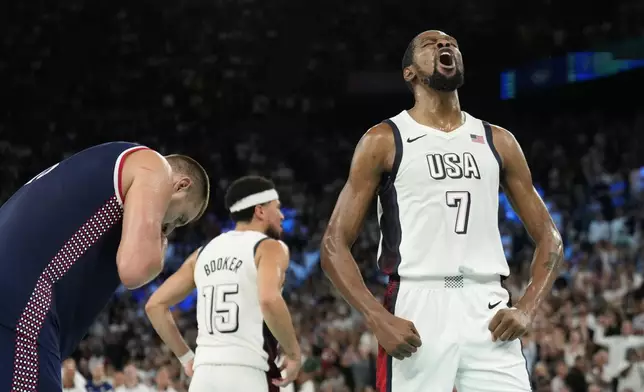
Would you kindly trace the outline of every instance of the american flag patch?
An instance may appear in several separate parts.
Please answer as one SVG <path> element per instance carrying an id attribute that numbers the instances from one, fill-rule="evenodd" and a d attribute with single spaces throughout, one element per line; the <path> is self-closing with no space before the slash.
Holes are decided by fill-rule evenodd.
<path id="1" fill-rule="evenodd" d="M 476 143 L 485 144 L 484 138 L 482 136 L 478 135 L 470 134 L 471 140 L 471 141 Z"/>

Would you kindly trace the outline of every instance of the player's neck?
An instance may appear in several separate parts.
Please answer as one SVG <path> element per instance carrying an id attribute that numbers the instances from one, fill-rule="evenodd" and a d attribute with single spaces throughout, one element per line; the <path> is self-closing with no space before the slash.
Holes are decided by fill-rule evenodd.
<path id="1" fill-rule="evenodd" d="M 429 89 L 419 89 L 415 95 L 415 104 L 413 108 L 409 110 L 409 113 L 415 120 L 421 124 L 446 131 L 450 131 L 455 129 L 462 125 L 463 121 L 463 117 L 457 92 L 442 92 Z"/>
<path id="2" fill-rule="evenodd" d="M 254 231 L 262 233 L 266 232 L 265 231 L 265 229 L 261 223 L 255 222 L 246 223 L 242 222 L 238 222 L 235 227 L 235 231 Z"/>

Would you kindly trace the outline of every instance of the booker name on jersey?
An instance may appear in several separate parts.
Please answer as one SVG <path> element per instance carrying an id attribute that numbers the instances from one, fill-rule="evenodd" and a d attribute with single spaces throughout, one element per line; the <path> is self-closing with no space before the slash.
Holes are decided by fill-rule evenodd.
<path id="1" fill-rule="evenodd" d="M 198 335 L 194 367 L 204 364 L 249 366 L 265 371 L 274 370 L 277 354 L 277 342 L 265 325 L 258 297 L 257 280 L 257 270 L 255 262 L 255 250 L 262 241 L 269 238 L 263 233 L 252 231 L 230 231 L 215 238 L 203 248 L 197 259 L 194 271 L 194 280 L 198 291 L 197 304 Z"/>

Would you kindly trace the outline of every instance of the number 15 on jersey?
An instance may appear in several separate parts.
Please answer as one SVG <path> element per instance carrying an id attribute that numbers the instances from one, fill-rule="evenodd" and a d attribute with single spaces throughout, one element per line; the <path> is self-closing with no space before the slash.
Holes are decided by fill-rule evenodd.
<path id="1" fill-rule="evenodd" d="M 233 333 L 237 331 L 239 326 L 239 306 L 234 300 L 239 291 L 239 284 L 220 284 L 215 286 L 204 286 L 202 294 L 205 300 L 205 326 L 209 334 L 214 334 L 215 330 L 220 333 Z"/>

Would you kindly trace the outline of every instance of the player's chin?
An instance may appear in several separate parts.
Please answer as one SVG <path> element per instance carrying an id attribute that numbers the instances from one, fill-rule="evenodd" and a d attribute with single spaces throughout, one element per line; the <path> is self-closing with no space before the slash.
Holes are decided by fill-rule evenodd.
<path id="1" fill-rule="evenodd" d="M 266 234 L 269 237 L 276 240 L 280 240 L 282 237 L 283 230 L 280 228 L 282 227 L 278 228 L 272 227 L 274 228 L 270 228 Z"/>

